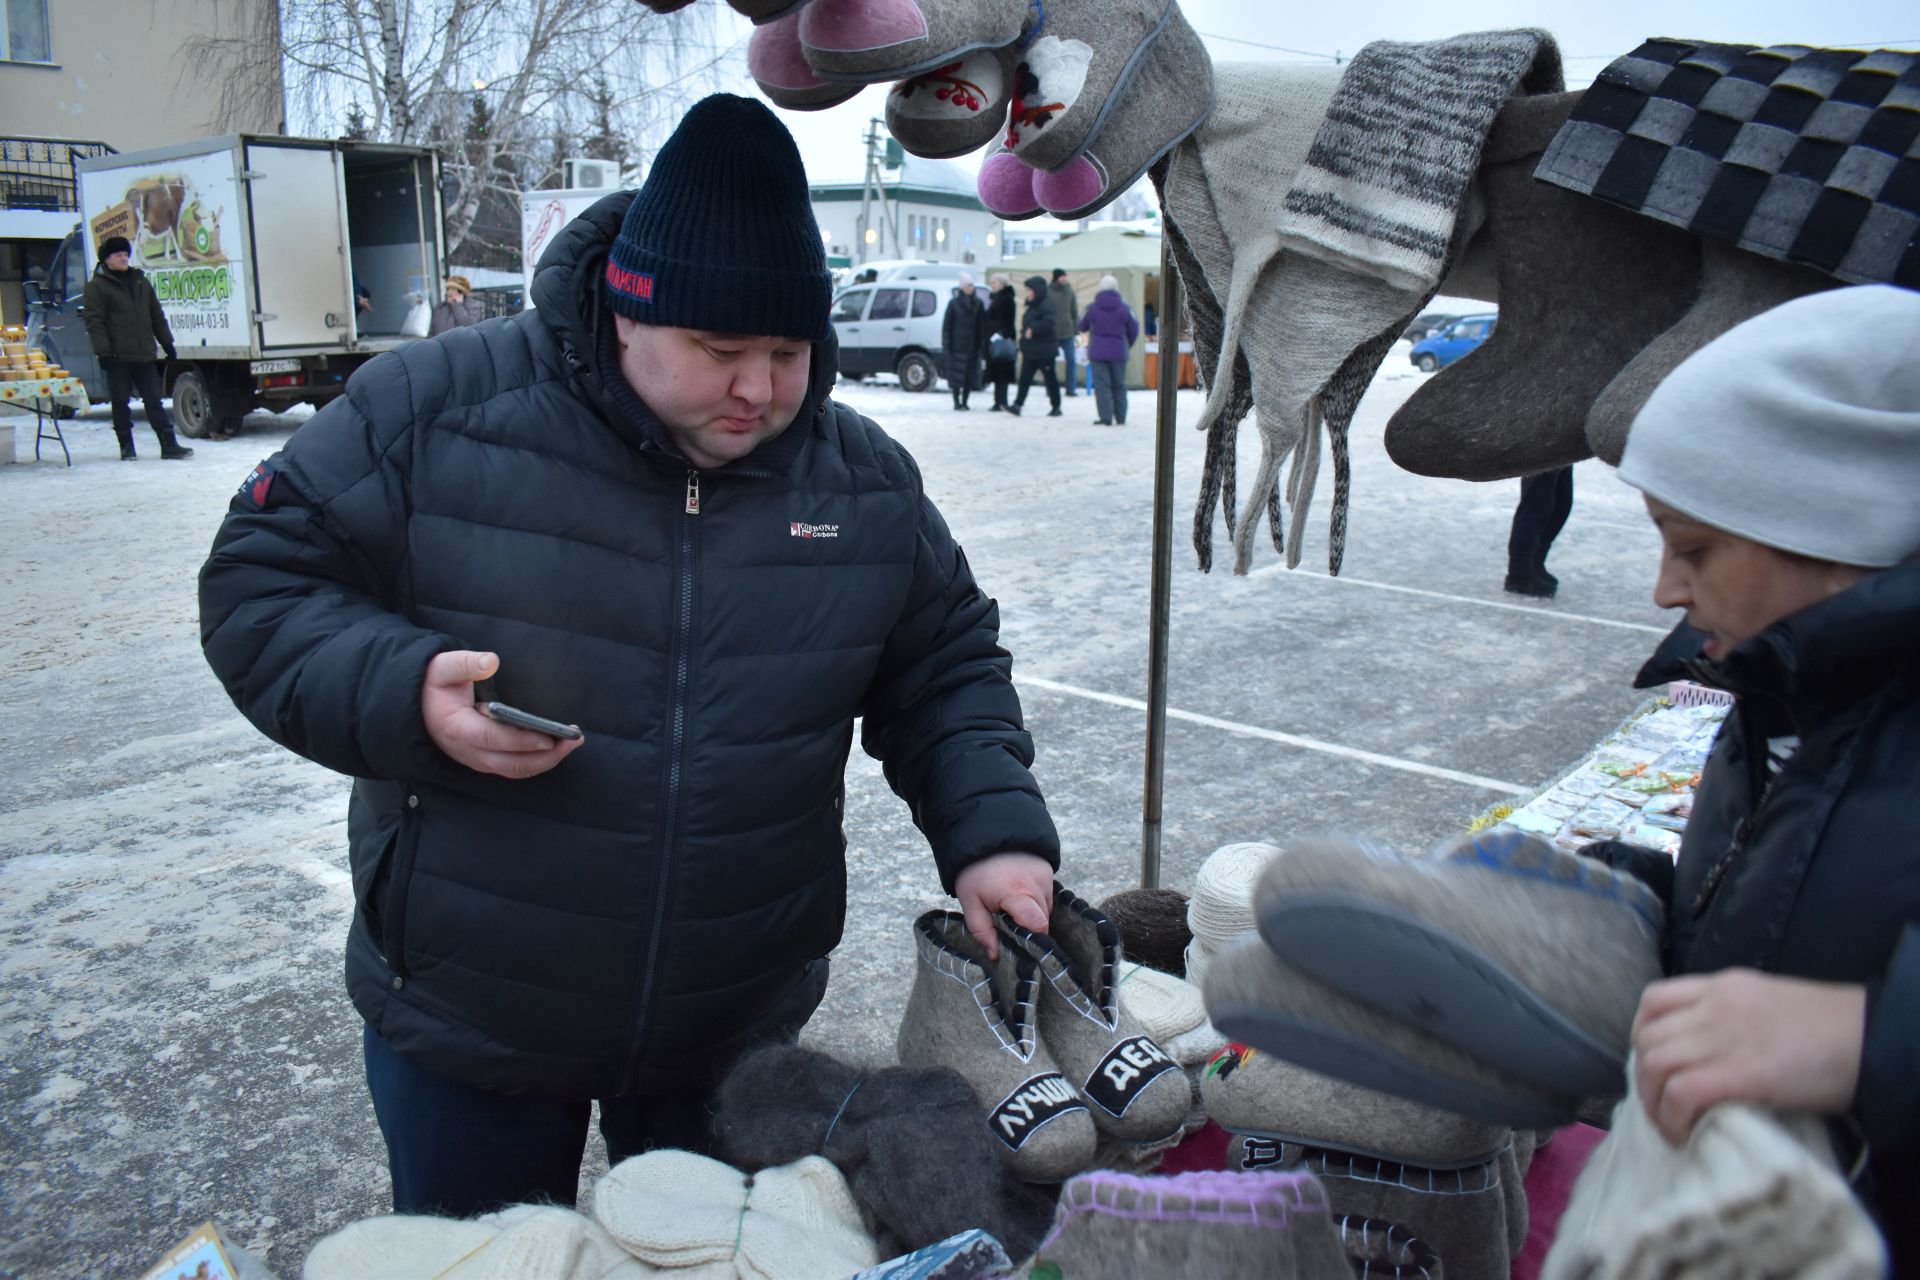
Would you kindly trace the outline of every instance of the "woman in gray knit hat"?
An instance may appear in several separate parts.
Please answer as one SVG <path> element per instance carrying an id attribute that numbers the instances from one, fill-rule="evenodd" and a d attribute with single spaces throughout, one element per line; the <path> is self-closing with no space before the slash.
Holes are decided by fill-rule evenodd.
<path id="1" fill-rule="evenodd" d="M 1864 285 L 1801 297 L 1736 327 L 1681 364 L 1654 393 L 1632 426 L 1618 474 L 1641 491 L 1665 545 L 1654 597 L 1661 606 L 1685 609 L 1694 632 L 1670 641 L 1640 675 L 1642 685 L 1684 676 L 1731 691 L 1738 698 L 1703 775 L 1677 866 L 1664 855 L 1617 844 L 1587 850 L 1640 875 L 1668 898 L 1667 979 L 1646 989 L 1635 1026 L 1636 1091 L 1659 1130 L 1679 1145 L 1707 1107 L 1734 1098 L 1828 1117 L 1842 1168 L 1861 1165 L 1855 1187 L 1888 1238 L 1896 1274 L 1920 1274 L 1920 980 L 1920 418 L 1920 292 Z"/>

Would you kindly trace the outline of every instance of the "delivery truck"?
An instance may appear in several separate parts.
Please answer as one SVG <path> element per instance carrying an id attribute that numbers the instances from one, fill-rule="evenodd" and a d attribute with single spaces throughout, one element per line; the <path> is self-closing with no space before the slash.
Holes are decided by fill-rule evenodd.
<path id="1" fill-rule="evenodd" d="M 106 237 L 122 235 L 132 243 L 131 263 L 147 273 L 173 332 L 178 359 L 167 361 L 163 379 L 180 433 L 195 437 L 230 434 L 249 410 L 321 403 L 341 393 L 352 372 L 375 355 L 426 334 L 425 315 L 444 293 L 445 242 L 438 157 L 426 148 L 356 141 L 231 134 L 158 149 L 77 160 L 81 221 L 57 252 L 45 280 L 28 286 L 30 333 L 51 361 L 78 374 L 95 400 L 107 399 L 106 383 L 86 336 L 81 295 Z"/>

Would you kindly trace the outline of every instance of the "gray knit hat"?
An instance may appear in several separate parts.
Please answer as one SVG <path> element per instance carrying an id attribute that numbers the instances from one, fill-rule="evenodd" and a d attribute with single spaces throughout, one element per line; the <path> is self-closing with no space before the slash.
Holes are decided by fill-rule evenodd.
<path id="1" fill-rule="evenodd" d="M 1884 569 L 1920 550 L 1920 293 L 1884 284 L 1838 289 L 1795 299 L 1742 323 L 1683 361 L 1657 389 L 1634 420 L 1619 468 L 1621 479 L 1695 520 L 1779 550 L 1853 566 Z"/>

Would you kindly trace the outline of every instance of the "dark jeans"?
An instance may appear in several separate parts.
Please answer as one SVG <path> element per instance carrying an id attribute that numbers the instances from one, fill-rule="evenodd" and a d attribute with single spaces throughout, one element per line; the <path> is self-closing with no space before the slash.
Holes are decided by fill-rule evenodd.
<path id="1" fill-rule="evenodd" d="M 1125 380 L 1125 361 L 1096 360 L 1089 362 L 1096 404 L 1097 418 L 1124 425 L 1127 415 L 1127 392 Z"/>
<path id="2" fill-rule="evenodd" d="M 158 364 L 154 361 L 126 361 L 105 357 L 100 362 L 107 376 L 114 431 L 123 446 L 131 446 L 133 425 L 129 402 L 136 388 L 143 402 L 148 422 L 163 446 L 175 441 L 173 426 L 162 403 L 162 390 Z"/>
<path id="3" fill-rule="evenodd" d="M 1517 580 L 1544 574 L 1548 551 L 1569 517 L 1573 500 L 1573 470 L 1569 467 L 1522 477 L 1520 499 L 1515 511 L 1510 532 L 1508 576 Z"/>
<path id="4" fill-rule="evenodd" d="M 437 1077 L 402 1058 L 370 1028 L 365 1028 L 363 1045 L 368 1085 L 388 1152 L 395 1213 L 468 1216 L 527 1201 L 574 1205 L 588 1130 L 590 1104 L 587 1100 L 497 1093 Z M 658 1146 L 708 1153 L 711 1147 L 707 1101 L 703 1095 L 600 1098 L 600 1129 L 611 1165 Z"/>
<path id="5" fill-rule="evenodd" d="M 1064 382 L 1069 394 L 1075 394 L 1074 389 L 1076 385 L 1076 341 L 1070 337 L 1058 340 L 1064 365 Z"/>
<path id="6" fill-rule="evenodd" d="M 1052 358 L 1039 359 L 1022 355 L 1018 390 L 1014 404 L 1023 407 L 1036 373 L 1043 375 L 1050 404 L 1053 409 L 1061 408 L 1061 389 Z"/>

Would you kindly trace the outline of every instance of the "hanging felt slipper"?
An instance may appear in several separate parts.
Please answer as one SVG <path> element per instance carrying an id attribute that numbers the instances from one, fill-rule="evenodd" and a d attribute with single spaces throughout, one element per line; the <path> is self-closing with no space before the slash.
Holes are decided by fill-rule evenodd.
<path id="1" fill-rule="evenodd" d="M 734 10 L 749 18 L 756 25 L 767 24 L 788 16 L 797 16 L 798 10 L 810 0 L 727 0 Z"/>
<path id="2" fill-rule="evenodd" d="M 1179 14 L 1174 0 L 1050 0 L 1038 25 L 1030 28 L 1023 40 L 1007 142 L 1008 148 L 1038 170 L 1055 170 L 1077 156 L 1100 131 L 1119 103 L 1132 95 L 1132 82 L 1163 32 Z"/>
<path id="3" fill-rule="evenodd" d="M 1254 897 L 1260 934 L 1282 959 L 1413 1028 L 1453 1046 L 1532 1088 L 1584 1097 L 1622 1095 L 1629 1034 L 1642 989 L 1661 976 L 1659 945 L 1665 910 L 1651 889 L 1631 876 L 1516 831 L 1481 832 L 1433 858 L 1414 860 L 1375 846 L 1336 838 L 1291 841 L 1265 870 Z"/>
<path id="4" fill-rule="evenodd" d="M 1482 1164 L 1493 1158 L 1512 1136 L 1508 1127 L 1425 1106 L 1318 1073 L 1243 1045 L 1229 1044 L 1202 1072 L 1200 1088 L 1207 1115 L 1228 1130 L 1442 1169 Z"/>
<path id="5" fill-rule="evenodd" d="M 1038 966 L 1027 952 L 1003 942 L 998 961 L 990 961 L 957 912 L 935 910 L 915 920 L 916 978 L 898 1034 L 897 1049 L 903 1066 L 950 1066 L 967 1080 L 987 1113 L 985 1121 L 1012 1173 L 1031 1182 L 1058 1182 L 1089 1166 L 1098 1138 L 1085 1101 L 1059 1070 L 1037 1031 Z"/>
<path id="6" fill-rule="evenodd" d="M 1034 180 L 1035 195 L 1053 216 L 1071 220 L 1092 215 L 1128 189 L 1158 160 L 1201 125 L 1213 108 L 1214 94 L 1212 63 L 1203 43 L 1177 8 L 1169 4 L 1167 25 L 1144 51 L 1138 70 L 1109 114 L 1104 115 L 1082 145 L 1064 161 L 1049 165 L 1041 159 L 1065 133 L 1045 134 L 1013 149 L 1017 156 L 1043 170 Z M 1015 98 L 1013 133 L 1019 132 L 1019 98 Z"/>
<path id="7" fill-rule="evenodd" d="M 1109 1134 L 1130 1141 L 1155 1141 L 1177 1132 L 1190 1111 L 1191 1089 L 1177 1062 L 1124 1011 L 1117 994 L 1121 953 L 1117 929 L 1099 911 L 1056 883 L 1048 935 L 1036 934 L 1000 916 L 1003 948 L 1017 949 L 1031 960 L 1039 975 L 1039 1026 L 1046 1047 L 1091 1108 L 1094 1124 Z"/>
<path id="8" fill-rule="evenodd" d="M 895 83 L 886 98 L 885 121 L 890 132 L 906 151 L 926 158 L 948 158 L 970 153 L 991 142 L 1004 126 L 1013 89 L 1015 46 L 996 49 L 976 50 L 921 75 Z"/>
<path id="9" fill-rule="evenodd" d="M 795 12 L 758 27 L 748 41 L 748 70 L 759 88 L 776 106 L 793 110 L 823 110 L 847 101 L 862 91 L 863 85 L 824 81 L 814 74 L 803 55 L 798 36 L 799 13 Z"/>
<path id="10" fill-rule="evenodd" d="M 991 212 L 1007 220 L 1024 220 L 1039 216 L 1043 210 L 1034 192 L 1036 172 L 999 145 L 983 161 L 976 180 L 977 192 L 981 203 Z"/>
<path id="11" fill-rule="evenodd" d="M 921 75 L 976 49 L 994 49 L 1013 44 L 1044 7 L 1039 0 L 812 0 L 801 12 L 800 36 L 809 64 L 824 79 L 876 84 Z"/>
<path id="12" fill-rule="evenodd" d="M 1282 961 L 1259 937 L 1250 937 L 1225 949 L 1210 963 L 1203 986 L 1212 1024 L 1233 1040 L 1296 1063 L 1311 1070 L 1442 1110 L 1513 1127 L 1556 1127 L 1570 1122 L 1580 1101 L 1571 1091 L 1541 1089 L 1524 1083 Z"/>

